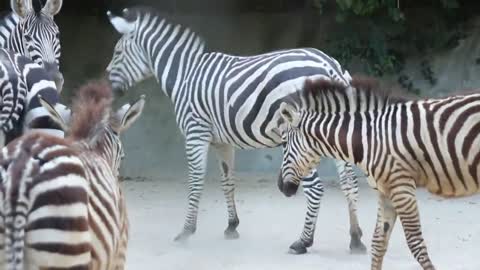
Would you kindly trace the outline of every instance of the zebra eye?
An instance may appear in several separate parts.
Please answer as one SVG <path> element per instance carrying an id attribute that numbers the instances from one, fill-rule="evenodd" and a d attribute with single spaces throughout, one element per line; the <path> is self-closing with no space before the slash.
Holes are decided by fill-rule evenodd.
<path id="1" fill-rule="evenodd" d="M 31 42 L 32 41 L 32 37 L 29 35 L 24 35 L 24 37 L 27 42 Z"/>

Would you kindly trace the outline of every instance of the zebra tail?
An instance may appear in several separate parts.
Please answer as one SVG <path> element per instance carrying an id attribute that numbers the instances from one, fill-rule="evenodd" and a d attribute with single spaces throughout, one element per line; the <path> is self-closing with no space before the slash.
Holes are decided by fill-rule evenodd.
<path id="1" fill-rule="evenodd" d="M 28 155 L 23 151 L 19 157 L 14 160 L 10 165 L 9 172 L 3 174 L 3 182 L 6 187 L 6 197 L 3 204 L 5 214 L 4 221 L 5 257 L 7 266 L 6 266 L 5 270 L 24 270 L 25 235 L 26 227 L 27 226 L 28 204 L 20 186 L 24 184 L 26 179 L 25 178 L 26 169 L 24 165 Z"/>
<path id="2" fill-rule="evenodd" d="M 10 215 L 6 218 L 15 221 L 9 225 L 6 221 L 5 236 L 5 250 L 7 265 L 6 270 L 24 270 L 24 262 L 25 232 L 25 224 L 18 226 L 14 223 L 18 218 L 18 216 Z"/>

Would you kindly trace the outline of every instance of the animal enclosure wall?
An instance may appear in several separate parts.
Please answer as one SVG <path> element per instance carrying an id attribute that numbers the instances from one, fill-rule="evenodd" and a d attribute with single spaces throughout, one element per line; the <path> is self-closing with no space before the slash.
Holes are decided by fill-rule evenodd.
<path id="1" fill-rule="evenodd" d="M 286 5 L 277 10 L 273 9 L 267 13 L 255 11 L 243 7 L 250 2 L 210 0 L 202 2 L 201 6 L 197 1 L 139 1 L 128 0 L 118 1 L 64 1 L 64 10 L 56 17 L 61 33 L 62 50 L 61 67 L 65 77 L 63 100 L 68 103 L 74 89 L 89 79 L 101 77 L 111 57 L 115 43 L 119 36 L 108 22 L 105 12 L 109 7 L 117 11 L 125 7 L 137 4 L 153 4 L 168 16 L 183 24 L 190 26 L 197 32 L 204 37 L 210 50 L 240 55 L 252 55 L 276 49 L 297 47 L 302 29 L 301 21 L 302 11 L 294 1 L 279 1 L 279 6 Z M 137 97 L 143 93 L 147 94 L 146 110 L 133 129 L 129 130 L 125 136 L 127 158 L 122 172 L 127 176 L 137 176 L 154 177 L 160 175 L 186 175 L 183 139 L 176 126 L 171 105 L 155 81 L 151 79 L 130 90 L 126 96 L 117 101 L 117 104 Z M 475 30 L 452 50 L 439 52 L 432 56 L 432 68 L 438 79 L 438 83 L 433 87 L 425 81 L 418 70 L 419 60 L 416 55 L 406 59 L 405 71 L 425 94 L 439 94 L 459 89 L 480 87 L 478 58 L 480 54 L 480 30 Z M 236 169 L 241 172 L 276 174 L 280 164 L 280 149 L 238 151 L 236 158 Z M 322 50 L 326 38 L 335 31 L 334 14 L 324 14 L 318 21 L 314 22 L 315 30 L 312 34 L 311 45 Z M 319 169 L 321 176 L 331 179 L 337 176 L 332 162 L 323 162 Z M 215 157 L 211 156 L 208 168 L 217 168 Z M 2 10 L 8 10 L 9 6 L 6 0 L 2 5 Z M 474 20 L 471 24 L 478 25 L 472 29 L 480 29 L 478 21 Z M 368 31 L 368 29 L 352 29 L 352 31 Z M 350 72 L 360 71 L 353 66 Z"/>

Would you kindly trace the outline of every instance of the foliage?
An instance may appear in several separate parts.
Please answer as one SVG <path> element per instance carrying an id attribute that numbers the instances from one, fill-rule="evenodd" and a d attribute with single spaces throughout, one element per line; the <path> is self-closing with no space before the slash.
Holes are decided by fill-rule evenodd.
<path id="1" fill-rule="evenodd" d="M 412 92 L 417 92 L 409 78 L 404 75 L 400 75 L 404 65 L 404 59 L 406 55 L 419 55 L 421 60 L 419 67 L 422 74 L 433 86 L 437 81 L 433 73 L 427 55 L 436 50 L 452 48 L 458 44 L 458 40 L 465 36 L 465 29 L 462 23 L 465 19 L 457 12 L 460 7 L 458 0 L 432 0 L 415 3 L 399 0 L 335 0 L 335 2 L 324 0 L 312 0 L 313 7 L 323 14 L 334 12 L 338 25 L 339 30 L 335 33 L 329 33 L 325 50 L 349 69 L 354 65 L 365 73 L 376 76 L 399 75 L 399 82 Z M 405 7 L 401 7 L 404 2 Z"/>

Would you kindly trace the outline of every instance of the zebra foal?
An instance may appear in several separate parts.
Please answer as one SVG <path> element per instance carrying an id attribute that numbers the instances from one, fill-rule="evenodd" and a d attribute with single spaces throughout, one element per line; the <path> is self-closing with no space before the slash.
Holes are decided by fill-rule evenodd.
<path id="1" fill-rule="evenodd" d="M 380 270 L 394 224 L 398 215 L 410 250 L 423 269 L 431 270 L 435 269 L 429 257 L 422 233 L 415 193 L 418 187 L 426 188 L 429 192 L 447 198 L 471 195 L 480 191 L 480 94 L 460 95 L 436 99 L 409 100 L 403 97 L 396 97 L 390 93 L 379 90 L 378 83 L 371 79 L 354 78 L 350 87 L 322 80 L 306 82 L 302 95 L 282 105 L 282 117 L 290 124 L 283 135 L 283 161 L 279 178 L 279 184 L 283 190 L 298 186 L 301 178 L 317 163 L 322 155 L 355 163 L 367 173 L 369 185 L 379 192 L 379 205 L 376 227 L 372 242 L 372 270 Z"/>
<path id="2" fill-rule="evenodd" d="M 82 269 L 99 270 L 124 269 L 125 255 L 128 237 L 128 224 L 126 208 L 121 188 L 118 182 L 118 172 L 121 160 L 124 154 L 119 134 L 129 127 L 141 114 L 144 103 L 144 96 L 132 105 L 125 105 L 115 113 L 111 112 L 112 95 L 109 86 L 104 83 L 90 83 L 78 90 L 77 95 L 73 101 L 71 121 L 68 126 L 52 105 L 42 99 L 41 102 L 68 134 L 65 139 L 39 132 L 32 132 L 17 139 L 2 149 L 0 156 L 0 174 L 1 178 L 0 193 L 0 253 L 1 269 L 13 270 L 28 269 Z"/>

